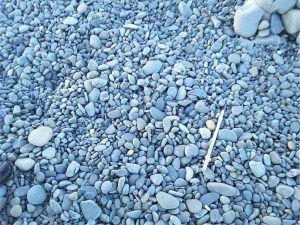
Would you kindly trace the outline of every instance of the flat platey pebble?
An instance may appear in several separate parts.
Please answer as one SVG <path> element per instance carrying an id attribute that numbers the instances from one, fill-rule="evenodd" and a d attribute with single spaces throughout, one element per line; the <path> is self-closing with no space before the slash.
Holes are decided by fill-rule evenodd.
<path id="1" fill-rule="evenodd" d="M 263 218 L 263 222 L 268 225 L 281 225 L 282 223 L 281 224 L 281 219 L 273 216 L 264 216 Z"/>
<path id="2" fill-rule="evenodd" d="M 44 146 L 45 145 L 49 142 L 53 135 L 53 129 L 47 126 L 42 126 L 40 127 L 39 127 L 30 132 L 29 136 L 28 137 L 28 142 L 33 145 L 40 147 Z"/>
<path id="3" fill-rule="evenodd" d="M 232 186 L 227 184 L 215 182 L 208 182 L 207 185 L 208 190 L 214 192 L 216 192 L 222 195 L 227 196 L 234 196 L 236 194 L 236 190 L 235 187 Z"/>
<path id="4" fill-rule="evenodd" d="M 68 25 L 76 25 L 78 23 L 78 19 L 74 17 L 68 17 L 63 20 L 63 24 Z"/>
<path id="5" fill-rule="evenodd" d="M 179 205 L 179 200 L 175 197 L 165 192 L 164 192 L 161 191 L 156 194 L 156 199 L 159 204 L 162 208 L 167 210 L 170 209 L 174 209 L 178 207 Z"/>

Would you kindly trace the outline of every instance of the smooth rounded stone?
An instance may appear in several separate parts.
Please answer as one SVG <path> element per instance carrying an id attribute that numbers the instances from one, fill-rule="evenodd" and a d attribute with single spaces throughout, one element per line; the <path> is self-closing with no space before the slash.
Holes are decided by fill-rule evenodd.
<path id="1" fill-rule="evenodd" d="M 281 17 L 277 14 L 272 14 L 271 16 L 270 29 L 273 34 L 277 34 L 281 33 L 284 29 L 284 27 L 282 23 Z"/>
<path id="2" fill-rule="evenodd" d="M 140 217 L 142 213 L 142 211 L 140 210 L 133 210 L 135 211 L 131 211 L 127 213 L 127 215 L 129 218 L 136 219 L 140 218 Z"/>
<path id="3" fill-rule="evenodd" d="M 21 197 L 26 196 L 27 193 L 30 187 L 28 186 L 21 186 L 14 190 L 14 196 L 17 197 Z"/>
<path id="4" fill-rule="evenodd" d="M 104 181 L 101 186 L 101 191 L 103 194 L 107 194 L 113 189 L 113 185 L 111 181 Z"/>
<path id="5" fill-rule="evenodd" d="M 224 183 L 212 182 L 208 182 L 207 185 L 207 189 L 212 192 L 216 192 L 220 194 L 220 195 L 229 196 L 234 196 L 236 193 L 236 189 L 234 187 Z"/>
<path id="6" fill-rule="evenodd" d="M 157 108 L 155 107 L 151 107 L 149 112 L 153 119 L 161 121 L 162 120 L 165 118 L 166 114 Z"/>
<path id="7" fill-rule="evenodd" d="M 199 152 L 199 149 L 197 145 L 193 144 L 189 144 L 185 146 L 185 154 L 186 156 L 191 158 L 194 157 L 198 156 Z"/>
<path id="8" fill-rule="evenodd" d="M 20 158 L 15 161 L 15 166 L 19 169 L 23 171 L 27 171 L 33 168 L 36 162 L 33 159 L 29 158 Z"/>
<path id="9" fill-rule="evenodd" d="M 202 203 L 197 199 L 187 199 L 186 202 L 187 207 L 190 213 L 192 213 L 196 214 L 200 213 L 200 212 L 202 208 Z"/>
<path id="10" fill-rule="evenodd" d="M 183 223 L 181 221 L 177 216 L 171 215 L 170 218 L 171 223 L 175 225 L 180 225 Z"/>
<path id="11" fill-rule="evenodd" d="M 227 224 L 231 224 L 235 219 L 236 216 L 234 211 L 232 210 L 225 212 L 222 217 L 223 217 L 223 222 Z"/>
<path id="12" fill-rule="evenodd" d="M 258 28 L 258 30 L 263 30 L 269 28 L 269 24 L 270 25 L 268 21 L 266 20 L 262 20 L 259 25 Z"/>
<path id="13" fill-rule="evenodd" d="M 189 167 L 185 167 L 185 173 L 186 171 L 185 175 L 185 179 L 188 181 L 189 181 L 193 178 L 194 174 L 194 173 L 193 169 Z"/>
<path id="14" fill-rule="evenodd" d="M 91 117 L 95 115 L 96 111 L 95 110 L 94 103 L 93 102 L 89 102 L 85 107 L 85 110 L 89 117 L 90 116 Z"/>
<path id="15" fill-rule="evenodd" d="M 167 210 L 171 209 L 175 209 L 178 208 L 179 204 L 179 200 L 175 197 L 165 192 L 164 192 L 161 191 L 156 194 L 156 199 L 159 204 L 162 208 Z"/>
<path id="16" fill-rule="evenodd" d="M 204 101 L 198 101 L 195 105 L 195 110 L 200 113 L 208 113 L 210 111 L 209 108 L 210 107 L 207 107 Z"/>
<path id="17" fill-rule="evenodd" d="M 290 130 L 295 133 L 298 133 L 300 130 L 300 123 L 297 121 L 295 121 L 291 123 L 290 126 Z"/>
<path id="18" fill-rule="evenodd" d="M 89 60 L 87 67 L 89 70 L 90 71 L 97 71 L 98 65 L 98 64 L 94 59 L 90 59 L 92 60 Z"/>
<path id="19" fill-rule="evenodd" d="M 68 16 L 70 17 L 67 17 L 63 20 L 63 24 L 68 25 L 76 25 L 78 23 L 78 19 L 74 17 Z"/>
<path id="20" fill-rule="evenodd" d="M 291 150 L 296 150 L 296 146 L 295 142 L 291 141 L 290 140 L 287 144 L 288 149 Z"/>
<path id="21" fill-rule="evenodd" d="M 143 72 L 147 75 L 150 75 L 154 73 L 158 73 L 161 69 L 163 64 L 162 63 L 161 61 L 157 60 L 151 60 L 147 61 L 145 65 L 142 68 Z"/>
<path id="22" fill-rule="evenodd" d="M 29 31 L 30 27 L 30 26 L 23 24 L 24 25 L 20 25 L 19 28 L 19 32 L 22 33 Z"/>
<path id="23" fill-rule="evenodd" d="M 53 129 L 47 126 L 41 126 L 31 131 L 28 137 L 28 142 L 33 145 L 36 146 L 41 147 L 45 145 L 49 142 L 53 135 Z"/>
<path id="24" fill-rule="evenodd" d="M 163 128 L 165 133 L 168 133 L 170 131 L 172 124 L 170 119 L 166 117 L 165 117 L 162 122 L 163 124 Z"/>
<path id="25" fill-rule="evenodd" d="M 50 210 L 55 214 L 61 214 L 63 211 L 62 207 L 60 205 L 56 200 L 52 199 L 51 199 L 49 203 Z"/>
<path id="26" fill-rule="evenodd" d="M 146 127 L 146 123 L 144 119 L 140 118 L 137 118 L 137 128 L 139 131 L 144 129 Z"/>
<path id="27" fill-rule="evenodd" d="M 160 185 L 161 184 L 163 180 L 163 176 L 160 174 L 154 174 L 150 176 L 150 180 L 156 185 Z"/>
<path id="28" fill-rule="evenodd" d="M 180 14 L 184 17 L 188 18 L 192 16 L 193 13 L 191 9 L 185 2 L 181 1 L 182 2 L 179 2 L 178 6 L 178 10 Z"/>
<path id="29" fill-rule="evenodd" d="M 91 35 L 90 38 L 89 42 L 91 47 L 92 47 L 96 49 L 100 49 L 101 47 L 101 42 L 100 38 L 96 35 Z"/>
<path id="30" fill-rule="evenodd" d="M 65 175 L 68 177 L 72 177 L 77 174 L 80 168 L 80 164 L 78 162 L 74 161 L 73 161 L 68 165 Z"/>
<path id="31" fill-rule="evenodd" d="M 214 42 L 211 46 L 211 51 L 213 51 L 215 53 L 219 52 L 222 48 L 222 43 L 218 41 Z"/>
<path id="32" fill-rule="evenodd" d="M 7 202 L 7 198 L 5 197 L 0 197 L 0 213 L 1 211 L 4 207 L 5 207 Z"/>
<path id="33" fill-rule="evenodd" d="M 264 176 L 266 172 L 266 170 L 265 165 L 261 162 L 251 161 L 250 160 L 249 165 L 251 171 L 254 175 L 255 176 L 259 178 L 260 177 Z"/>
<path id="34" fill-rule="evenodd" d="M 250 37 L 254 35 L 257 32 L 258 26 L 264 14 L 264 10 L 257 4 L 253 3 L 254 4 L 250 4 L 244 5 L 237 10 L 234 17 L 234 23 L 233 25 L 235 33 L 243 37 Z M 250 21 L 249 17 L 250 18 L 252 19 Z"/>
<path id="35" fill-rule="evenodd" d="M 207 128 L 200 128 L 199 131 L 200 134 L 203 139 L 210 139 L 211 137 L 211 131 Z"/>
<path id="36" fill-rule="evenodd" d="M 206 123 L 206 127 L 211 131 L 215 130 L 216 126 L 213 120 L 207 120 Z"/>
<path id="37" fill-rule="evenodd" d="M 233 53 L 228 55 L 228 60 L 230 63 L 239 64 L 241 61 L 241 56 L 240 55 L 236 53 Z"/>
<path id="38" fill-rule="evenodd" d="M 39 185 L 34 185 L 28 190 L 27 195 L 27 200 L 30 204 L 37 205 L 41 204 L 45 201 L 47 197 L 46 192 L 43 186 Z"/>
<path id="39" fill-rule="evenodd" d="M 220 194 L 215 192 L 209 192 L 205 194 L 200 197 L 200 201 L 201 201 L 203 205 L 208 205 L 208 206 L 219 199 L 220 198 Z"/>
<path id="40" fill-rule="evenodd" d="M 281 18 L 282 18 L 283 24 L 286 31 L 290 34 L 295 34 L 300 31 L 300 9 L 293 9 L 291 10 L 285 14 L 283 14 Z"/>
<path id="41" fill-rule="evenodd" d="M 82 2 L 78 5 L 77 10 L 77 12 L 80 14 L 82 14 L 86 12 L 87 10 L 87 5 L 83 2 Z"/>
<path id="42" fill-rule="evenodd" d="M 45 149 L 42 151 L 42 156 L 47 159 L 51 159 L 55 157 L 56 153 L 56 149 L 53 147 L 49 147 Z"/>
<path id="43" fill-rule="evenodd" d="M 273 4 L 274 9 L 276 9 L 279 14 L 283 14 L 286 13 L 296 5 L 297 0 L 291 0 L 287 1 L 283 0 L 275 0 Z"/>
<path id="44" fill-rule="evenodd" d="M 175 87 L 170 87 L 167 91 L 167 95 L 171 97 L 173 99 L 175 99 L 176 98 L 178 89 Z"/>
<path id="45" fill-rule="evenodd" d="M 283 198 L 287 198 L 291 197 L 294 193 L 294 188 L 290 186 L 283 184 L 279 184 L 277 188 L 276 187 L 276 192 L 282 196 Z"/>
<path id="46" fill-rule="evenodd" d="M 2 161 L 0 163 L 0 187 L 3 183 L 4 184 L 9 180 L 13 173 L 13 166 L 10 162 Z M 1 193 L 1 189 L 0 192 Z M 1 198 L 1 194 L 0 195 Z"/>
<path id="47" fill-rule="evenodd" d="M 126 168 L 128 171 L 129 172 L 134 174 L 138 174 L 141 168 L 141 166 L 137 164 L 130 163 L 126 163 Z"/>
<path id="48" fill-rule="evenodd" d="M 83 216 L 84 216 L 86 220 L 95 220 L 99 217 L 101 213 L 101 209 L 99 207 L 94 201 L 90 200 L 88 200 L 80 202 L 81 212 L 82 210 Z"/>
<path id="49" fill-rule="evenodd" d="M 264 216 L 263 218 L 263 222 L 268 225 L 281 225 L 282 223 L 281 224 L 281 219 L 276 217 L 270 216 Z"/>
<path id="50" fill-rule="evenodd" d="M 178 90 L 176 98 L 177 101 L 181 101 L 185 99 L 186 98 L 186 94 L 187 94 L 186 90 L 184 86 L 181 86 Z"/>
<path id="51" fill-rule="evenodd" d="M 268 179 L 268 181 L 267 182 L 270 188 L 272 188 L 276 186 L 280 183 L 280 179 L 278 177 L 271 175 L 273 176 L 269 176 Z"/>
<path id="52" fill-rule="evenodd" d="M 227 129 L 220 129 L 218 133 L 218 138 L 221 140 L 229 141 L 234 142 L 238 141 L 237 140 L 237 135 L 234 131 Z"/>
<path id="53" fill-rule="evenodd" d="M 122 115 L 120 110 L 116 109 L 117 110 L 113 110 L 107 113 L 107 116 L 112 119 L 116 119 L 121 117 Z"/>
<path id="54" fill-rule="evenodd" d="M 15 218 L 16 218 L 20 217 L 22 213 L 22 209 L 20 205 L 15 205 L 11 208 L 10 212 L 11 216 Z"/>

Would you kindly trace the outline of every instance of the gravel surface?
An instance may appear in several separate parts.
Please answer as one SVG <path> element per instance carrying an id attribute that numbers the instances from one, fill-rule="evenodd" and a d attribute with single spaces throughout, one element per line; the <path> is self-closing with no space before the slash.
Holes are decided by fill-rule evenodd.
<path id="1" fill-rule="evenodd" d="M 0 225 L 119 224 L 160 224 L 246 224 L 289 225 L 299 224 L 300 198 L 300 5 L 300 0 L 236 0 L 161 1 L 93 0 L 80 1 L 44 0 L 19 1 L 1 0 L 0 5 Z M 220 113 L 224 109 L 224 117 L 206 171 L 202 168 Z"/>

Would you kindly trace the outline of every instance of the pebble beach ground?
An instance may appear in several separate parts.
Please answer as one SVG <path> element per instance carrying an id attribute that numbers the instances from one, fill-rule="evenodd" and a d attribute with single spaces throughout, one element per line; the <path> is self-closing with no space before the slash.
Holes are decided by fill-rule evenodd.
<path id="1" fill-rule="evenodd" d="M 85 1 L 35 0 L 27 1 L 1 0 L 0 8 L 0 225 L 72 224 L 76 225 L 113 224 L 178 225 L 182 224 L 299 225 L 300 196 L 300 0 L 224 0 L 170 1 L 89 0 Z M 215 131 L 217 135 L 207 170 L 201 169 Z M 216 127 L 222 109 L 224 114 L 220 129 Z"/>

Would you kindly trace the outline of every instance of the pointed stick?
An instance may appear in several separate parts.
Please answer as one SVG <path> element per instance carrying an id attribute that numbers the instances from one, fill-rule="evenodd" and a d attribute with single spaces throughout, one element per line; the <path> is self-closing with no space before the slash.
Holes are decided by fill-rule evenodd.
<path id="1" fill-rule="evenodd" d="M 218 120 L 216 128 L 211 141 L 207 154 L 205 158 L 204 164 L 203 166 L 203 170 L 206 170 L 209 162 L 211 159 L 211 155 L 215 142 L 217 138 L 218 132 L 220 128 L 223 118 L 224 114 L 224 109 L 223 109 L 220 114 Z"/>

